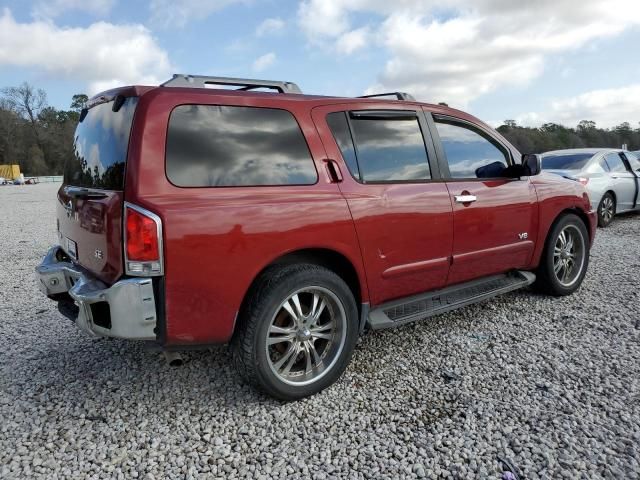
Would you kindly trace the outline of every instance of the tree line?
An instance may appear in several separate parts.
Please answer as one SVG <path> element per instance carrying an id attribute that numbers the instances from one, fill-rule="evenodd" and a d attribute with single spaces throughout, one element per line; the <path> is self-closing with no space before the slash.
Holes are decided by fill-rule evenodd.
<path id="1" fill-rule="evenodd" d="M 522 153 L 540 153 L 552 150 L 591 147 L 602 147 L 621 148 L 625 144 L 628 150 L 640 150 L 640 128 L 633 128 L 629 122 L 624 122 L 610 129 L 598 128 L 594 121 L 581 120 L 575 129 L 554 123 L 546 123 L 539 127 L 528 127 L 518 126 L 514 120 L 507 120 L 496 129 L 504 136 Z"/>
<path id="2" fill-rule="evenodd" d="M 48 105 L 46 92 L 25 82 L 19 86 L 0 89 L 0 164 L 19 164 L 22 172 L 29 176 L 62 174 L 65 160 L 73 157 L 73 146 L 74 132 L 80 117 L 80 113 L 88 97 L 83 94 L 73 95 L 68 110 L 58 109 Z M 588 120 L 580 121 L 575 128 L 569 127 L 554 123 L 546 123 L 540 127 L 528 127 L 520 126 L 513 120 L 507 120 L 496 129 L 503 135 L 519 150 L 524 153 L 538 153 L 558 149 L 588 147 L 610 147 L 619 148 L 625 143 L 630 150 L 640 150 L 640 128 L 633 129 L 629 122 L 624 122 L 610 129 L 598 128 L 595 122 Z"/>
<path id="3" fill-rule="evenodd" d="M 19 164 L 21 172 L 28 176 L 47 175 L 62 175 L 65 160 L 72 157 L 74 132 L 82 109 L 88 97 L 83 94 L 73 95 L 68 110 L 57 109 L 48 105 L 46 92 L 25 82 L 19 86 L 0 89 L 0 164 Z"/>

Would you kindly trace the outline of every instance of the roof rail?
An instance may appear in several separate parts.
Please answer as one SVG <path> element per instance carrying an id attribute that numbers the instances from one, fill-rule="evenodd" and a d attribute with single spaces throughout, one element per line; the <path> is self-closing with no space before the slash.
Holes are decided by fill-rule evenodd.
<path id="1" fill-rule="evenodd" d="M 408 101 L 416 101 L 416 99 L 410 94 L 403 92 L 389 92 L 385 93 L 366 95 L 360 96 L 357 98 L 373 98 L 391 96 L 395 96 L 397 100 Z"/>
<path id="2" fill-rule="evenodd" d="M 207 88 L 208 85 L 233 86 L 240 87 L 237 89 L 246 91 L 261 88 L 265 88 L 279 91 L 281 93 L 292 93 L 301 94 L 302 92 L 296 84 L 291 82 L 250 79 L 194 75 L 174 74 L 172 78 L 161 84 L 161 86 L 172 87 Z"/>

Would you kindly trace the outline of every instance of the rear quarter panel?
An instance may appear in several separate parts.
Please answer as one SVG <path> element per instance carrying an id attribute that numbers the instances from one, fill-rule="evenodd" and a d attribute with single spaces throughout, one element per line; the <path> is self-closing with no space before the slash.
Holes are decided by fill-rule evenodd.
<path id="1" fill-rule="evenodd" d="M 322 161 L 326 156 L 307 107 L 288 101 L 286 109 L 294 114 L 305 135 L 318 172 L 318 182 L 313 186 L 184 188 L 173 186 L 166 177 L 164 152 L 169 114 L 179 104 L 221 104 L 283 108 L 276 98 L 268 95 L 259 100 L 232 95 L 221 97 L 191 91 L 183 95 L 167 94 L 160 89 L 145 95 L 139 104 L 136 119 L 142 129 L 131 144 L 136 161 L 127 166 L 126 199 L 159 215 L 163 221 L 164 233 L 166 320 L 165 342 L 170 345 L 224 343 L 232 336 L 237 313 L 245 294 L 258 274 L 275 259 L 293 251 L 309 248 L 326 248 L 342 254 L 353 263 L 360 280 L 363 303 L 369 300 L 354 226 L 347 205 L 336 184 L 330 182 Z"/>

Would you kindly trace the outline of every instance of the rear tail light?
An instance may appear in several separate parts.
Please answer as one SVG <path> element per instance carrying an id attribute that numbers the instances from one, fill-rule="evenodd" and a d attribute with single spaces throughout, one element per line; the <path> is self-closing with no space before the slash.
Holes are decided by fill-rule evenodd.
<path id="1" fill-rule="evenodd" d="M 158 216 L 147 210 L 129 203 L 125 203 L 124 229 L 125 259 L 125 274 L 136 276 L 154 276 L 163 274 L 162 223 Z"/>

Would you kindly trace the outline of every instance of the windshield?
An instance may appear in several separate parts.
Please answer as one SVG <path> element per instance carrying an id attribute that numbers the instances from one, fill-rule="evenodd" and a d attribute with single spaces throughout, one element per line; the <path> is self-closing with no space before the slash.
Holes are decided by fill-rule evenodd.
<path id="1" fill-rule="evenodd" d="M 69 185 L 110 190 L 124 190 L 124 172 L 127 154 L 129 138 L 133 115 L 137 104 L 137 97 L 130 97 L 125 100 L 121 108 L 116 112 L 112 111 L 113 101 L 97 105 L 89 109 L 85 118 L 77 126 L 74 138 L 74 155 L 65 162 L 64 175 L 64 183 Z"/>
<path id="2" fill-rule="evenodd" d="M 570 170 L 580 170 L 585 167 L 588 162 L 594 155 L 593 153 L 577 153 L 575 154 L 558 154 L 544 155 L 542 159 L 542 168 L 547 170 L 551 169 Z"/>

